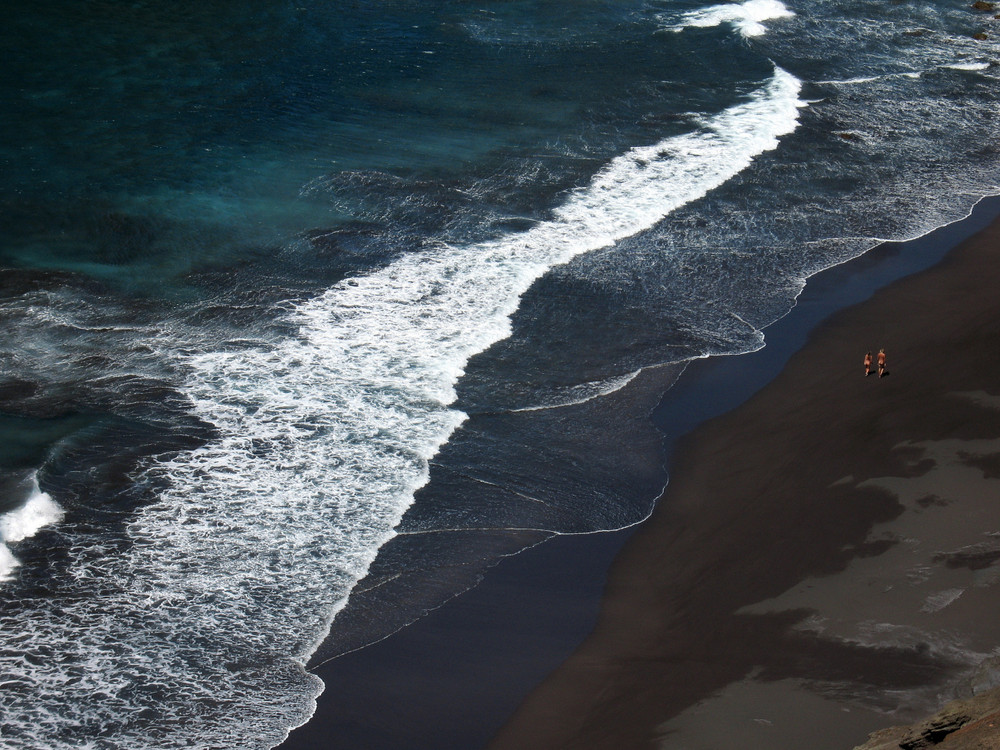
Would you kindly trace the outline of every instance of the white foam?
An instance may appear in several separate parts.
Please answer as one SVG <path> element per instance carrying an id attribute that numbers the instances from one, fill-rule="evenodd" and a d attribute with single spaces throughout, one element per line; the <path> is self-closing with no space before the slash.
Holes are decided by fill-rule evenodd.
<path id="1" fill-rule="evenodd" d="M 955 601 L 964 593 L 964 589 L 958 588 L 954 588 L 946 590 L 927 596 L 921 610 L 923 612 L 931 613 L 939 611 L 949 606 Z"/>
<path id="2" fill-rule="evenodd" d="M 548 394 L 543 404 L 522 407 L 510 410 L 514 412 L 537 411 L 561 407 L 581 405 L 595 399 L 609 395 L 618 391 L 625 387 L 640 374 L 643 370 L 636 370 L 629 373 L 609 378 L 603 381 L 583 383 L 554 390 Z"/>
<path id="3" fill-rule="evenodd" d="M 958 62 L 942 66 L 947 69 L 966 71 L 980 71 L 988 69 L 990 66 L 990 62 L 978 61 L 976 62 Z"/>
<path id="4" fill-rule="evenodd" d="M 20 564 L 5 544 L 0 541 L 0 581 L 10 580 L 13 572 Z"/>
<path id="5" fill-rule="evenodd" d="M 5 514 L 0 517 L 0 537 L 6 542 L 19 542 L 32 536 L 39 530 L 45 526 L 58 521 L 63 517 L 63 511 L 48 493 L 41 492 L 37 483 L 37 479 L 33 479 L 35 490 L 22 506 Z"/>
<path id="6" fill-rule="evenodd" d="M 63 511 L 50 495 L 41 491 L 38 484 L 37 475 L 29 477 L 33 488 L 27 500 L 20 506 L 0 516 L 0 581 L 10 579 L 13 571 L 20 564 L 6 544 L 19 542 L 31 537 L 44 527 L 57 522 L 63 517 Z"/>
<path id="7" fill-rule="evenodd" d="M 756 37 L 765 34 L 767 29 L 762 22 L 776 19 L 792 17 L 796 15 L 779 0 L 748 0 L 742 3 L 725 3 L 690 12 L 681 17 L 681 21 L 667 28 L 678 32 L 691 27 L 709 28 L 727 23 L 731 24 L 745 37 Z"/>
<path id="8" fill-rule="evenodd" d="M 303 667 L 328 632 L 331 622 L 429 476 L 428 461 L 466 417 L 454 408 L 455 386 L 470 357 L 506 336 L 521 295 L 549 268 L 643 230 L 736 175 L 797 126 L 800 82 L 779 68 L 769 82 L 743 102 L 702 121 L 700 130 L 629 151 L 606 165 L 586 187 L 572 193 L 550 219 L 525 232 L 476 245 L 436 245 L 418 249 L 369 276 L 346 281 L 289 311 L 298 335 L 258 349 L 238 348 L 189 354 L 196 347 L 177 347 L 187 375 L 185 387 L 197 416 L 214 426 L 216 438 L 197 450 L 173 455 L 149 468 L 150 479 L 168 483 L 157 502 L 143 509 L 128 528 L 131 545 L 126 554 L 102 554 L 89 539 L 70 545 L 74 558 L 70 571 L 82 596 L 38 604 L 25 637 L 59 650 L 63 658 L 29 673 L 35 689 L 10 711 L 24 731 L 37 733 L 39 746 L 56 747 L 52 739 L 69 725 L 114 726 L 120 746 L 148 746 L 147 725 L 137 737 L 120 720 L 152 709 L 171 730 L 156 746 L 213 745 L 270 748 L 311 715 L 322 684 Z M 37 694 L 60 694 L 61 716 L 45 715 Z M 79 680 L 68 680 L 63 664 L 83 664 Z M 23 663 L 1 665 L 23 675 Z"/>
<path id="9" fill-rule="evenodd" d="M 968 62 L 955 62 L 939 65 L 922 70 L 903 71 L 872 76 L 866 76 L 847 79 L 833 80 L 824 80 L 816 81 L 817 84 L 826 85 L 852 85 L 872 83 L 901 78 L 917 79 L 936 70 L 954 70 L 976 72 L 991 68 L 991 63 L 984 61 L 970 61 Z"/>
<path id="10" fill-rule="evenodd" d="M 919 79 L 922 74 L 920 71 L 906 71 L 880 75 L 859 77 L 847 79 L 832 80 L 824 80 L 816 81 L 817 84 L 826 85 L 855 85 L 872 83 L 899 78 Z"/>

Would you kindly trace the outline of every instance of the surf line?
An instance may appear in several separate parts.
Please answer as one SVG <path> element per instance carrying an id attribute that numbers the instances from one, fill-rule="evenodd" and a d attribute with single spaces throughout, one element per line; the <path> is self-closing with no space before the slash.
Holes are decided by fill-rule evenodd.
<path id="1" fill-rule="evenodd" d="M 215 427 L 217 438 L 190 453 L 175 454 L 150 470 L 168 484 L 157 503 L 144 507 L 127 529 L 137 543 L 124 558 L 103 562 L 120 570 L 123 581 L 141 577 L 143 588 L 172 601 L 158 613 L 160 629 L 183 645 L 193 622 L 209 622 L 219 635 L 218 658 L 206 658 L 185 679 L 210 687 L 222 705 L 256 695 L 248 713 L 276 717 L 292 725 L 308 719 L 321 686 L 303 669 L 383 545 L 393 536 L 416 491 L 430 479 L 429 461 L 468 416 L 453 407 L 457 383 L 471 357 L 511 334 L 511 318 L 528 288 L 550 268 L 644 230 L 738 174 L 798 126 L 801 82 L 777 67 L 772 77 L 736 105 L 698 121 L 699 128 L 617 156 L 543 221 L 524 232 L 469 246 L 435 245 L 407 255 L 375 273 L 338 284 L 315 298 L 290 306 L 289 319 L 298 332 L 266 349 L 222 349 L 181 356 L 188 374 L 185 389 L 196 415 Z M 281 695 L 263 685 L 267 675 L 250 670 L 236 677 L 223 669 L 233 652 L 250 661 L 266 641 L 269 663 L 288 680 Z M 147 610 L 124 591 L 108 615 L 128 629 Z M 203 716 L 202 727 L 226 725 L 233 717 Z M 282 735 L 288 726 L 255 727 L 264 734 Z M 178 559 L 185 560 L 185 575 L 177 574 Z"/>
<path id="2" fill-rule="evenodd" d="M 337 389 L 354 393 L 349 411 L 341 416 L 352 424 L 388 424 L 385 450 L 404 450 L 421 458 L 384 487 L 391 492 L 365 505 L 381 507 L 382 541 L 388 541 L 417 489 L 429 479 L 427 464 L 467 416 L 449 407 L 456 399 L 455 387 L 469 359 L 510 334 L 510 319 L 529 286 L 552 267 L 647 229 L 678 208 L 701 197 L 748 167 L 758 155 L 777 147 L 781 137 L 795 131 L 804 102 L 799 97 L 801 82 L 777 66 L 771 79 L 742 102 L 700 121 L 699 130 L 633 149 L 611 160 L 587 185 L 571 194 L 549 219 L 522 233 L 471 246 L 441 245 L 404 257 L 380 272 L 336 285 L 323 295 L 297 307 L 294 316 L 309 355 L 299 359 L 321 377 L 310 382 L 322 388 L 338 381 Z M 368 549 L 351 567 L 366 572 L 378 549 Z"/>
<path id="3" fill-rule="evenodd" d="M 300 334 L 262 357 L 266 375 L 241 352 L 216 352 L 192 359 L 198 413 L 230 435 L 257 435 L 279 447 L 291 470 L 284 471 L 275 459 L 269 471 L 261 472 L 260 455 L 233 441 L 222 449 L 228 471 L 219 477 L 219 494 L 261 499 L 271 516 L 273 496 L 259 485 L 274 482 L 275 496 L 297 495 L 286 511 L 294 514 L 300 499 L 309 499 L 304 516 L 322 506 L 366 507 L 364 518 L 328 507 L 321 515 L 334 515 L 345 536 L 358 541 L 341 548 L 335 565 L 360 579 L 407 509 L 416 490 L 429 480 L 428 462 L 467 417 L 453 408 L 455 387 L 470 357 L 510 335 L 510 319 L 529 286 L 552 267 L 647 229 L 679 207 L 697 199 L 747 168 L 757 156 L 778 146 L 779 138 L 795 130 L 803 103 L 798 79 L 777 67 L 771 79 L 742 102 L 701 120 L 699 130 L 633 149 L 611 160 L 586 186 L 572 193 L 549 219 L 522 233 L 471 246 L 440 245 L 403 257 L 380 272 L 341 283 L 291 311 Z M 173 459 L 170 479 L 205 495 L 204 462 Z M 323 429 L 305 436 L 297 425 L 320 425 Z M 338 611 L 346 600 L 346 590 L 333 606 Z M 330 527 L 317 522 L 319 537 Z"/>

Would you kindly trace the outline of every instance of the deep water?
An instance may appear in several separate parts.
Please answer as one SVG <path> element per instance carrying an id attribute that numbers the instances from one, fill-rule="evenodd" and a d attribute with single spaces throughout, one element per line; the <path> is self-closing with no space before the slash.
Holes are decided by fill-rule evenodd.
<path id="1" fill-rule="evenodd" d="M 958 2 L 782 4 L 774 0 L 718 5 L 683 2 L 252 2 L 8 3 L 0 11 L 5 60 L 0 77 L 6 116 L 0 119 L 0 629 L 0 739 L 10 748 L 272 747 L 311 714 L 320 685 L 303 667 L 385 637 L 473 584 L 494 561 L 558 533 L 590 533 L 639 523 L 666 480 L 658 430 L 648 418 L 649 392 L 667 389 L 688 361 L 760 348 L 768 325 L 788 312 L 808 277 L 890 240 L 911 238 L 963 216 L 980 196 L 997 192 L 1000 158 L 996 143 L 1000 21 Z"/>

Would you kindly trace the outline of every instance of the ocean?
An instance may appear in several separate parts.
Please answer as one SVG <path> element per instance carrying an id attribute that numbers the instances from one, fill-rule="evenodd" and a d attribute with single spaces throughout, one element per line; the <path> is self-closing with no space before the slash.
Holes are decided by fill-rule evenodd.
<path id="1" fill-rule="evenodd" d="M 767 326 L 788 313 L 809 277 L 887 241 L 912 238 L 966 216 L 979 197 L 1000 192 L 1000 16 L 954 1 L 698 3 L 692 0 L 444 1 L 173 3 L 50 0 L 4 4 L 0 200 L 0 745 L 15 749 L 272 748 L 312 715 L 323 683 L 306 668 L 385 638 L 473 586 L 498 561 L 555 535 L 599 533 L 641 523 L 667 480 L 658 431 L 635 387 L 664 393 L 693 359 L 752 352 L 765 345 Z"/>

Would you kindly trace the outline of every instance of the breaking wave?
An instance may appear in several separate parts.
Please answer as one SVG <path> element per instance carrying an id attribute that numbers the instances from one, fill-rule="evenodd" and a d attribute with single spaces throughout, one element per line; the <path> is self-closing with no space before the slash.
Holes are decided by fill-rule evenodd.
<path id="1" fill-rule="evenodd" d="M 771 79 L 744 101 L 698 123 L 698 129 L 615 157 L 584 187 L 570 193 L 550 218 L 520 233 L 473 245 L 431 244 L 369 275 L 342 281 L 323 294 L 288 308 L 295 335 L 267 345 L 220 347 L 215 351 L 193 354 L 174 344 L 186 378 L 184 389 L 196 416 L 213 427 L 215 437 L 198 449 L 167 456 L 147 468 L 148 479 L 167 484 L 155 503 L 141 509 L 126 529 L 130 547 L 123 553 L 103 554 L 99 546 L 64 529 L 72 560 L 65 598 L 40 600 L 3 627 L 21 629 L 14 637 L 22 653 L 59 653 L 61 658 L 40 666 L 4 657 L 7 678 L 31 687 L 10 695 L 7 734 L 25 746 L 69 747 L 73 727 L 99 726 L 110 739 L 93 747 L 273 746 L 311 715 L 322 685 L 303 666 L 328 632 L 331 622 L 429 476 L 428 461 L 466 417 L 452 407 L 456 385 L 470 357 L 510 334 L 510 316 L 528 287 L 551 267 L 645 230 L 676 209 L 723 184 L 795 129 L 801 106 L 799 80 L 778 68 Z M 61 692 L 60 715 L 53 715 L 34 695 Z"/>

